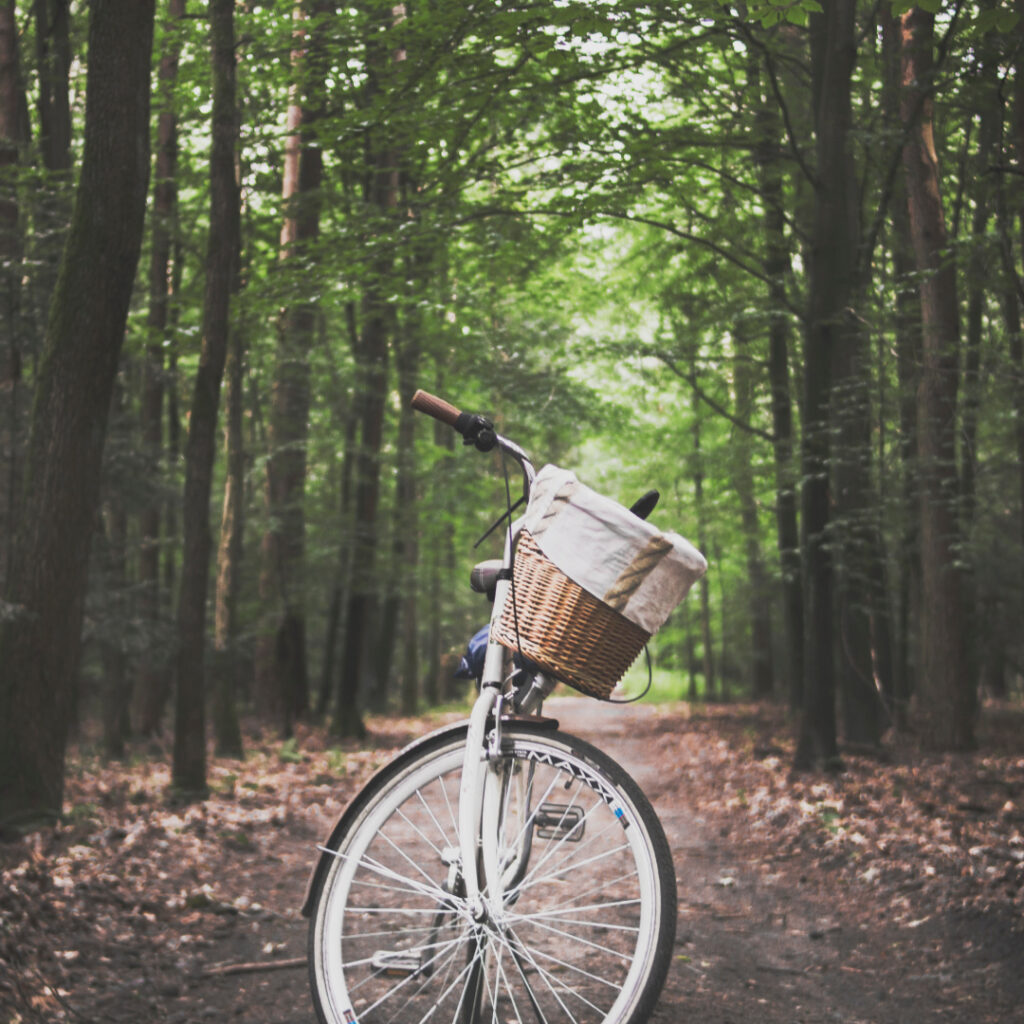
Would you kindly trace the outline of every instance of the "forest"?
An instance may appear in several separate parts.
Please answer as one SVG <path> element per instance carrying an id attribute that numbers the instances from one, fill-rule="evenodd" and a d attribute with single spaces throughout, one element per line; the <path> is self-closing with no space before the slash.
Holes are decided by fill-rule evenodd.
<path id="1" fill-rule="evenodd" d="M 651 486 L 662 491 L 655 521 L 689 537 L 711 569 L 651 643 L 655 693 L 672 700 L 770 702 L 788 710 L 797 769 L 837 768 L 843 750 L 875 749 L 890 731 L 914 734 L 930 752 L 975 749 L 981 705 L 1022 699 L 1024 594 L 1024 289 L 1024 4 L 989 0 L 763 0 L 336 3 L 330 0 L 4 0 L 0 5 L 0 822 L 18 828 L 61 813 L 68 742 L 90 740 L 115 759 L 157 736 L 173 741 L 172 787 L 186 797 L 209 792 L 209 754 L 240 756 L 250 721 L 284 739 L 314 721 L 336 739 L 362 736 L 367 714 L 414 713 L 465 697 L 452 668 L 488 609 L 466 586 L 471 564 L 500 551 L 474 544 L 506 506 L 500 463 L 457 448 L 452 432 L 412 412 L 417 387 L 492 418 L 502 433 L 626 505 Z"/>

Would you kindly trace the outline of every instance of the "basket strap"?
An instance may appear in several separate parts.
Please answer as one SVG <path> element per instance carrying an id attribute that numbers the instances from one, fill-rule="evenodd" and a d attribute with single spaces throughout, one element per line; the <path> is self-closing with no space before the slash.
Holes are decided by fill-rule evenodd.
<path id="1" fill-rule="evenodd" d="M 618 612 L 622 613 L 631 598 L 647 576 L 672 548 L 672 543 L 661 534 L 650 539 L 619 575 L 602 599 L 605 603 Z"/>

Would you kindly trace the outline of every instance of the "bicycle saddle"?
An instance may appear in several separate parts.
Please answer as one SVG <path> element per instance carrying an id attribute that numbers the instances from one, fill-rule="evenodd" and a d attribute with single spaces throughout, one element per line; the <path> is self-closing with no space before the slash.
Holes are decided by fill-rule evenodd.
<path id="1" fill-rule="evenodd" d="M 476 564 L 471 571 L 470 578 L 471 589 L 475 592 L 487 595 L 489 599 L 493 601 L 497 582 L 502 568 L 502 559 L 489 559 Z"/>

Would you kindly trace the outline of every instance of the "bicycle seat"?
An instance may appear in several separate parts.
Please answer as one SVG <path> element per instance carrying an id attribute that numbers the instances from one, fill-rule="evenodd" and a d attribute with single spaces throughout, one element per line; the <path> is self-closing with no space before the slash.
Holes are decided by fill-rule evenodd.
<path id="1" fill-rule="evenodd" d="M 493 601 L 497 581 L 502 568 L 502 559 L 490 559 L 476 564 L 471 571 L 470 580 L 471 589 L 477 593 L 486 594 Z"/>

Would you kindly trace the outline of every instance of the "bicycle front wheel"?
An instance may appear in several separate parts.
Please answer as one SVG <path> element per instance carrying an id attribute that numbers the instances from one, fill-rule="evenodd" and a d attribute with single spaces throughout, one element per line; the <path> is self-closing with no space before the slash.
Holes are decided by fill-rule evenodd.
<path id="1" fill-rule="evenodd" d="M 498 878 L 490 881 L 486 913 L 472 913 L 463 886 L 457 823 L 465 728 L 440 734 L 378 773 L 357 800 L 359 809 L 329 841 L 330 865 L 318 880 L 310 926 L 310 972 L 316 1010 L 323 1024 L 418 1024 L 429 1020 L 469 1024 L 539 1021 L 554 1024 L 637 1024 L 648 1017 L 660 993 L 671 958 L 676 916 L 675 877 L 667 841 L 651 806 L 634 781 L 609 757 L 585 742 L 553 730 L 520 723 L 505 726 L 501 754 L 490 761 L 492 813 L 484 817 L 496 834 L 480 840 L 497 843 Z"/>

